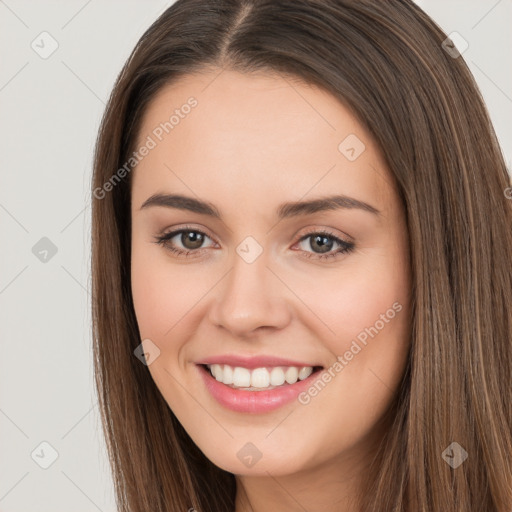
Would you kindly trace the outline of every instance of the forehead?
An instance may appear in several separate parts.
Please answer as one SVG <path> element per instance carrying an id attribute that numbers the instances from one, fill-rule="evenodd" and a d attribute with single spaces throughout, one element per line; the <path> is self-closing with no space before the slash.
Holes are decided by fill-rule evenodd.
<path id="1" fill-rule="evenodd" d="M 233 145 L 241 139 L 258 136 L 257 142 L 268 143 L 273 140 L 273 134 L 277 132 L 288 141 L 308 139 L 312 145 L 316 141 L 315 132 L 327 137 L 326 144 L 335 143 L 342 133 L 347 130 L 362 132 L 362 128 L 344 105 L 335 97 L 319 87 L 306 83 L 295 77 L 260 72 L 247 74 L 224 70 L 211 70 L 184 76 L 175 82 L 164 86 L 150 102 L 144 114 L 139 135 L 139 141 L 157 125 L 168 120 L 175 110 L 178 115 L 180 109 L 189 110 L 186 106 L 192 97 L 197 104 L 190 112 L 180 116 L 180 129 L 172 129 L 173 136 L 189 133 L 189 128 L 206 143 L 214 138 L 217 144 Z M 191 118 L 193 122 L 181 123 L 186 118 Z M 301 151 L 301 147 L 295 147 L 293 151 Z M 216 127 L 212 133 L 212 123 Z"/>
<path id="2" fill-rule="evenodd" d="M 275 195 L 276 201 L 281 202 L 283 194 L 302 196 L 309 191 L 320 194 L 338 192 L 382 202 L 388 200 L 392 184 L 380 153 L 372 139 L 348 108 L 332 95 L 320 88 L 283 75 L 258 73 L 246 74 L 224 70 L 215 70 L 186 76 L 162 88 L 149 104 L 143 116 L 136 146 L 140 147 L 151 138 L 154 146 L 133 170 L 134 200 L 142 201 L 157 188 L 191 189 L 197 195 L 208 197 L 211 193 L 226 198 L 245 192 L 261 202 Z"/>

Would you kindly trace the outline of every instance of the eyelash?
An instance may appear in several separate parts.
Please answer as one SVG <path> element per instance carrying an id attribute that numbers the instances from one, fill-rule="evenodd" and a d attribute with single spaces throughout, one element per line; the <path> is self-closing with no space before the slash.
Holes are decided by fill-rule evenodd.
<path id="1" fill-rule="evenodd" d="M 331 239 L 341 247 L 337 250 L 326 254 L 321 254 L 305 251 L 308 254 L 303 257 L 321 260 L 326 260 L 341 254 L 347 254 L 351 252 L 356 248 L 354 243 L 345 241 L 326 230 L 321 230 L 319 231 L 312 231 L 303 235 L 297 243 L 299 243 L 315 235 L 321 235 Z M 193 250 L 185 250 L 174 247 L 169 244 L 169 240 L 182 233 L 188 233 L 192 232 L 210 238 L 207 234 L 200 230 L 185 227 L 178 230 L 172 231 L 155 237 L 155 243 L 164 246 L 166 249 L 180 257 L 190 257 L 190 254 L 195 253 L 199 253 L 206 248 L 201 248 Z"/>

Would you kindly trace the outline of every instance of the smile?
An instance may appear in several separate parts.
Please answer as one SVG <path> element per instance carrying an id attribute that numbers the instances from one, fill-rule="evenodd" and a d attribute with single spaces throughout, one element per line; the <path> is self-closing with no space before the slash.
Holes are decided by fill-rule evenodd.
<path id="1" fill-rule="evenodd" d="M 196 364 L 208 392 L 217 403 L 226 408 L 237 412 L 259 414 L 270 412 L 283 406 L 295 400 L 301 392 L 308 388 L 319 372 L 323 370 L 323 366 L 287 365 L 283 364 L 274 366 L 269 364 L 255 367 L 255 362 L 253 361 L 244 366 L 238 364 L 224 364 L 220 362 Z"/>
<path id="2" fill-rule="evenodd" d="M 288 366 L 290 367 L 266 367 L 251 369 L 238 366 L 234 367 L 229 365 L 214 364 L 212 365 L 206 365 L 212 375 L 217 381 L 236 389 L 237 388 L 253 391 L 259 391 L 265 389 L 272 389 L 284 385 L 290 385 L 294 384 L 299 380 L 304 380 L 312 374 L 314 369 L 312 366 L 302 367 Z"/>

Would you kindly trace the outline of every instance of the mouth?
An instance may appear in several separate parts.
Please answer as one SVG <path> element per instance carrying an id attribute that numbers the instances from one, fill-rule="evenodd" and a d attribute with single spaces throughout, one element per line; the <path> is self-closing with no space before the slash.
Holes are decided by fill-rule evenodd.
<path id="1" fill-rule="evenodd" d="M 253 368 L 217 363 L 195 363 L 208 392 L 220 405 L 235 412 L 259 414 L 267 413 L 279 408 L 297 399 L 300 393 L 305 391 L 317 378 L 319 373 L 324 370 L 324 366 L 262 366 Z"/>
<path id="2" fill-rule="evenodd" d="M 280 387 L 293 385 L 299 381 L 303 381 L 324 368 L 320 366 L 285 366 L 261 367 L 252 369 L 239 366 L 233 366 L 226 364 L 202 364 L 201 366 L 217 381 L 234 389 L 256 392 L 275 389 Z"/>

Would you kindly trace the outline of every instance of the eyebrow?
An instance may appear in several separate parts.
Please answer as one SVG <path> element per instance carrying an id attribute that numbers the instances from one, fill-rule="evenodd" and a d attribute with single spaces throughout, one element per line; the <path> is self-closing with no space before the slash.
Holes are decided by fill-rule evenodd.
<path id="1" fill-rule="evenodd" d="M 279 219 L 284 219 L 326 211 L 342 209 L 359 209 L 378 216 L 381 214 L 379 210 L 367 203 L 345 195 L 330 195 L 311 200 L 305 201 L 290 202 L 282 203 L 277 209 L 277 215 Z M 140 210 L 155 206 L 185 210 L 200 214 L 207 215 L 222 220 L 222 217 L 218 209 L 211 203 L 190 197 L 177 194 L 165 194 L 157 193 L 148 198 L 142 205 Z"/>

